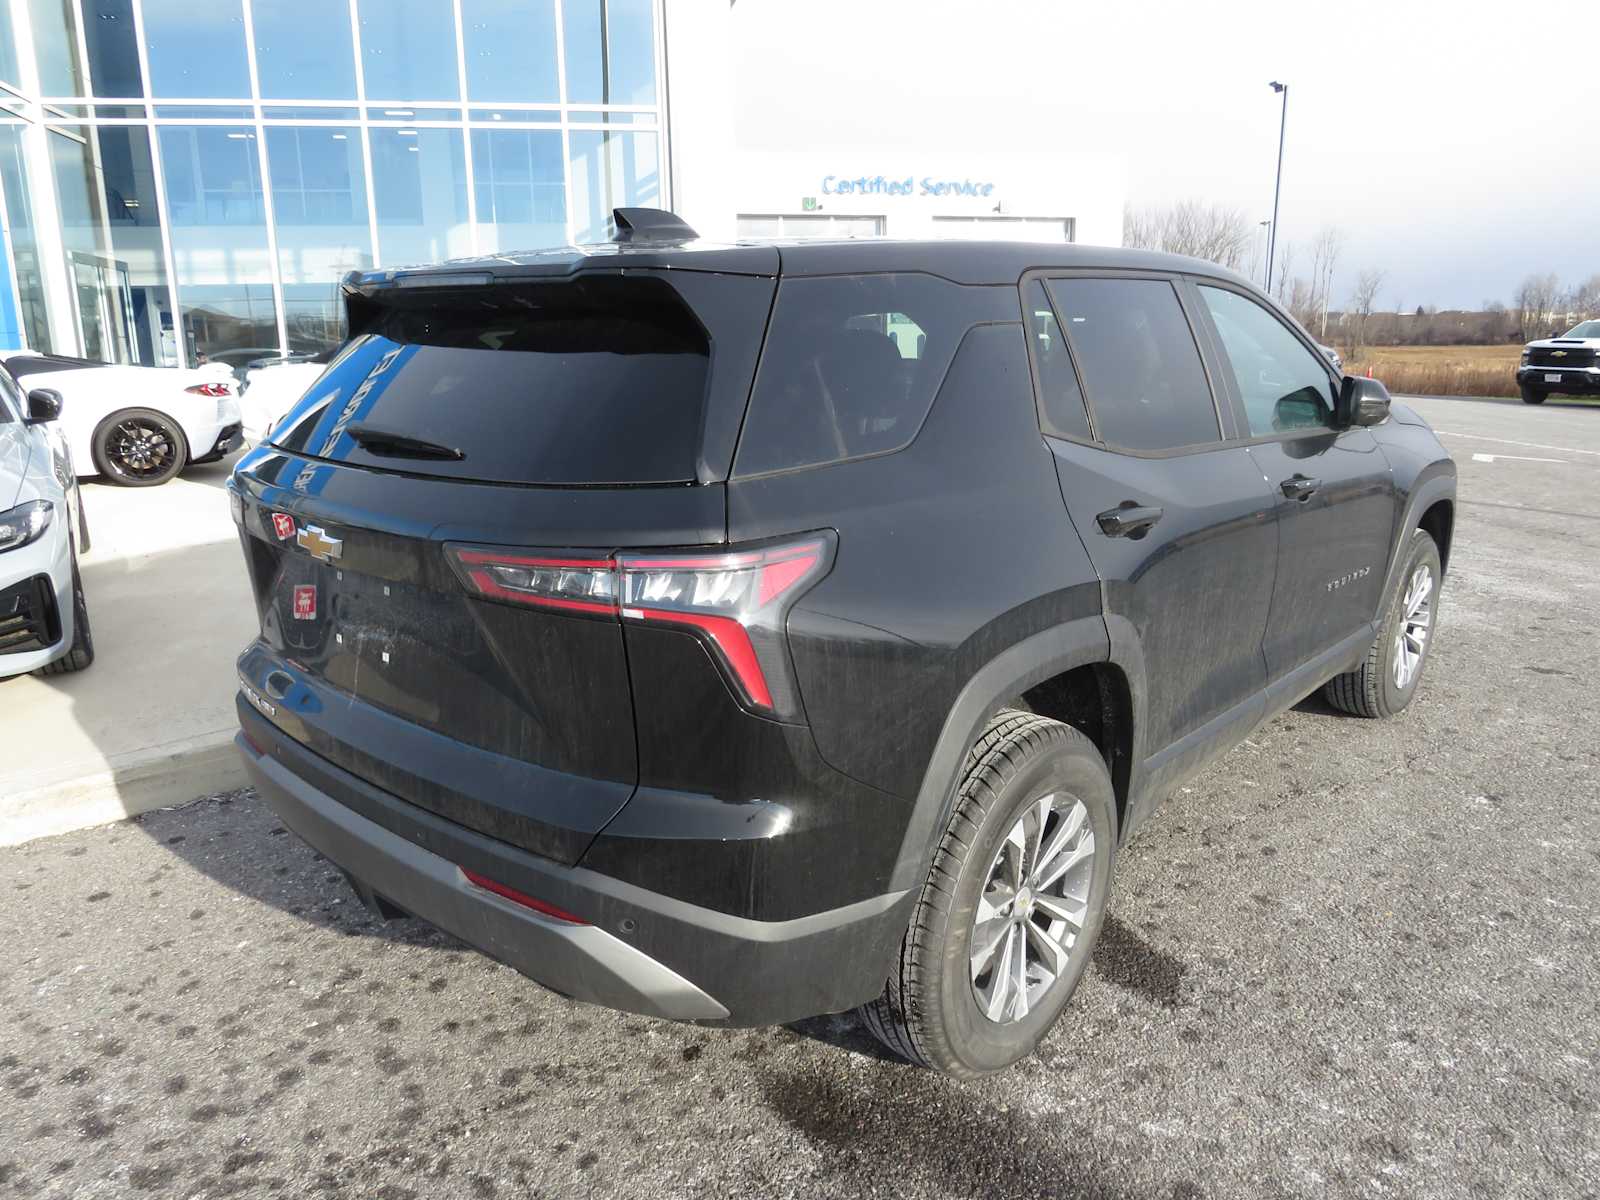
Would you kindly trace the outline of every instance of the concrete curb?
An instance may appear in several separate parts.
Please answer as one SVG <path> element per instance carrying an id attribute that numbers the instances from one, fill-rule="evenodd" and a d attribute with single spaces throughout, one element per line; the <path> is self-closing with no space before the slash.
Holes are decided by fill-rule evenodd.
<path id="1" fill-rule="evenodd" d="M 246 786 L 248 781 L 230 729 L 110 759 L 103 771 L 55 780 L 0 798 L 0 847 L 110 823 L 153 810 L 188 803 L 195 798 Z"/>

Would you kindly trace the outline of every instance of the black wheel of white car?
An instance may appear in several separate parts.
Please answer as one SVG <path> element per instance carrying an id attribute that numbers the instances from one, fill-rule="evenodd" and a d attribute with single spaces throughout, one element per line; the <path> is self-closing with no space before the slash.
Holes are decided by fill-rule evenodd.
<path id="1" fill-rule="evenodd" d="M 1393 717 L 1409 705 L 1419 685 L 1434 631 L 1442 570 L 1437 544 L 1426 530 L 1415 529 L 1387 608 L 1384 623 L 1360 668 L 1335 677 L 1325 685 L 1325 696 L 1334 708 L 1363 717 Z"/>
<path id="2" fill-rule="evenodd" d="M 94 648 L 91 629 L 77 557 L 75 544 L 72 555 L 73 613 L 74 632 L 71 647 L 66 655 L 40 669 L 40 674 L 55 675 L 70 673 L 86 669 L 94 660 Z"/>
<path id="3" fill-rule="evenodd" d="M 96 430 L 91 446 L 95 467 L 107 481 L 126 486 L 155 486 L 170 480 L 186 465 L 189 451 L 183 432 L 173 419 L 155 410 L 139 408 L 120 411 L 106 418 Z"/>
<path id="4" fill-rule="evenodd" d="M 1032 1052 L 1058 1018 L 1086 969 L 1102 920 L 1109 889 L 1115 838 L 1114 793 L 1103 759 L 1088 738 L 1070 726 L 1036 715 L 1007 709 L 992 720 L 969 755 L 951 821 L 937 852 L 883 995 L 862 1010 L 867 1024 L 886 1046 L 912 1061 L 966 1079 L 1004 1069 Z"/>
<path id="5" fill-rule="evenodd" d="M 1523 402 L 1530 405 L 1540 405 L 1546 401 L 1548 393 L 1525 385 L 1520 388 Z"/>

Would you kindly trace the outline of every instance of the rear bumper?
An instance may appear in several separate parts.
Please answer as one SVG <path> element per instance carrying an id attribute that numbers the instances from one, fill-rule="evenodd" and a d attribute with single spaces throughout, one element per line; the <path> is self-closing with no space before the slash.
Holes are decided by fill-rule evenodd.
<path id="1" fill-rule="evenodd" d="M 912 893 L 896 893 L 790 921 L 762 922 L 705 909 L 584 868 L 563 866 L 466 829 L 381 791 L 306 750 L 256 714 L 241 697 L 239 746 L 254 786 L 287 827 L 349 875 L 369 906 L 382 899 L 443 929 L 561 995 L 618 1009 L 668 1019 L 735 1025 L 774 1024 L 853 1007 L 878 994 L 908 917 Z M 579 925 L 552 919 L 470 883 L 463 867 L 592 923 Z"/>

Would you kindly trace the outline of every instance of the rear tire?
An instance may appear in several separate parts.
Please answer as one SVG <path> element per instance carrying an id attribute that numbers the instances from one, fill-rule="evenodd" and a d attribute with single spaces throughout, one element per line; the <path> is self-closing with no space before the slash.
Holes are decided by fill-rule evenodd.
<path id="1" fill-rule="evenodd" d="M 1539 390 L 1523 384 L 1520 390 L 1523 403 L 1531 405 L 1539 405 L 1544 403 L 1548 397 L 1548 393 Z"/>
<path id="2" fill-rule="evenodd" d="M 75 545 L 72 556 L 73 605 L 74 634 L 71 647 L 66 655 L 44 666 L 39 673 L 45 675 L 59 675 L 83 670 L 94 662 L 94 648 L 91 629 L 78 564 Z"/>
<path id="3" fill-rule="evenodd" d="M 990 722 L 969 754 L 949 827 L 942 838 L 883 995 L 862 1009 L 863 1020 L 884 1045 L 908 1060 L 964 1079 L 1003 1070 L 1031 1053 L 1056 1022 L 1089 962 L 1107 903 L 1116 833 L 1114 792 L 1106 766 L 1095 746 L 1078 730 L 1037 715 L 1005 709 Z"/>
<path id="4" fill-rule="evenodd" d="M 120 411 L 106 418 L 95 431 L 91 446 L 95 468 L 105 480 L 122 486 L 141 487 L 161 485 L 174 477 L 188 464 L 189 448 L 184 433 L 175 420 L 163 413 L 148 408 L 133 408 Z"/>
<path id="5" fill-rule="evenodd" d="M 1385 619 L 1362 664 L 1355 670 L 1335 677 L 1326 684 L 1323 692 L 1328 702 L 1345 713 L 1371 718 L 1395 716 L 1407 707 L 1418 689 L 1435 629 L 1442 570 L 1437 546 L 1428 531 L 1415 529 L 1385 611 Z"/>

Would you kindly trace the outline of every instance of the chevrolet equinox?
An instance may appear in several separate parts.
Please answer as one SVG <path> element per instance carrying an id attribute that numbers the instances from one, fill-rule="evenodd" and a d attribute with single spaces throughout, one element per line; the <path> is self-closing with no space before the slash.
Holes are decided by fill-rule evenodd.
<path id="1" fill-rule="evenodd" d="M 621 209 L 612 243 L 349 275 L 341 286 L 350 335 L 317 381 L 235 471 L 229 488 L 261 625 L 238 661 L 240 746 L 256 788 L 289 828 L 341 869 L 373 912 L 424 918 L 564 996 L 664 1018 L 723 1025 L 779 1023 L 860 1006 L 872 1031 L 905 1058 L 963 1077 L 993 1072 L 1027 1055 L 1056 1021 L 1086 969 L 1105 911 L 1116 853 L 1165 796 L 1268 719 L 1321 688 L 1334 707 L 1369 718 L 1398 714 L 1414 699 L 1433 637 L 1452 530 L 1456 468 L 1427 425 L 1374 381 L 1340 376 L 1301 327 L 1242 278 L 1191 258 L 1069 245 L 879 241 L 707 244 L 670 213 Z"/>

